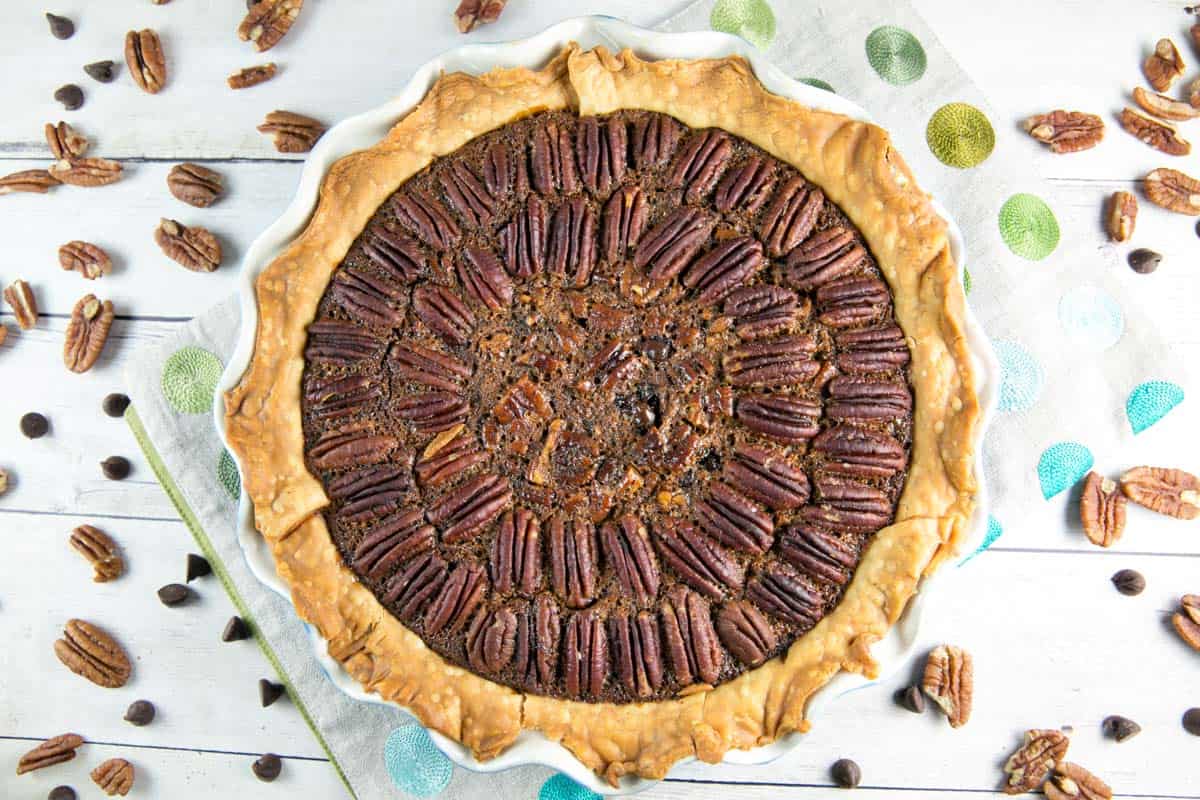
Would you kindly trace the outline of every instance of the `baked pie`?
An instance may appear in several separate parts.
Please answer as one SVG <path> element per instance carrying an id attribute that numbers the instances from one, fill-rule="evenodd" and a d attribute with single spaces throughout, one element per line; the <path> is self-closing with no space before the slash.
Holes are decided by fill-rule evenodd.
<path id="1" fill-rule="evenodd" d="M 805 701 L 840 669 L 873 674 L 870 645 L 887 633 L 926 574 L 955 549 L 974 505 L 973 445 L 979 412 L 964 331 L 963 294 L 942 221 L 880 128 L 771 95 L 741 59 L 658 61 L 569 46 L 541 69 L 445 75 L 383 141 L 332 166 L 308 228 L 256 280 L 259 319 L 252 364 L 227 399 L 228 430 L 255 513 L 300 615 L 321 630 L 331 653 L 358 681 L 486 759 L 506 749 L 525 728 L 542 732 L 613 783 L 625 773 L 658 778 L 685 756 L 711 760 L 806 728 Z"/>

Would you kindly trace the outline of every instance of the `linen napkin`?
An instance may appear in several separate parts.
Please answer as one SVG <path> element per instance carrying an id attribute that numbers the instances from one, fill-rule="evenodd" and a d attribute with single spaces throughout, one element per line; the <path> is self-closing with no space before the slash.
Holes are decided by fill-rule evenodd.
<path id="1" fill-rule="evenodd" d="M 1124 440 L 1155 423 L 1183 399 L 1179 370 L 1168 380 L 1153 371 L 1166 349 L 1127 298 L 1121 299 L 1109 271 L 1098 271 L 1060 236 L 1054 210 L 1037 196 L 1044 187 L 1022 156 L 1017 133 L 996 115 L 911 6 L 894 0 L 859 0 L 853 4 L 795 0 L 700 0 L 661 26 L 670 32 L 714 28 L 742 35 L 791 75 L 833 90 L 865 106 L 892 135 L 924 187 L 953 211 L 967 244 L 969 302 L 987 330 L 1001 363 L 1000 412 L 986 440 L 986 471 L 992 498 L 988 544 L 1002 533 L 1004 520 L 1043 520 L 1059 528 L 1068 492 L 1097 458 L 1115 452 Z M 212 393 L 225 359 L 233 350 L 239 322 L 236 302 L 231 299 L 206 312 L 139 358 L 126 374 L 132 404 L 127 419 L 162 483 L 244 617 L 350 791 L 363 799 L 410 796 L 582 799 L 592 794 L 565 777 L 534 766 L 486 776 L 454 768 L 419 725 L 401 710 L 352 701 L 333 686 L 312 657 L 307 634 L 290 604 L 258 582 L 248 568 L 236 539 L 237 472 L 211 426 Z"/>

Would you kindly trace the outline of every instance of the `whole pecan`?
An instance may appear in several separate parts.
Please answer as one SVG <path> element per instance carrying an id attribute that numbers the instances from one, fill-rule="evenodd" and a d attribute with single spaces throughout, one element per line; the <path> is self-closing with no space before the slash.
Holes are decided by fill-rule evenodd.
<path id="1" fill-rule="evenodd" d="M 1056 764 L 1054 772 L 1044 785 L 1043 790 L 1048 800 L 1112 800 L 1112 790 L 1106 783 L 1078 764 L 1060 762 Z"/>
<path id="2" fill-rule="evenodd" d="M 1138 210 L 1137 197 L 1130 192 L 1121 190 L 1113 193 L 1110 199 L 1106 216 L 1106 230 L 1111 241 L 1119 243 L 1127 241 L 1131 238 L 1134 232 Z"/>
<path id="3" fill-rule="evenodd" d="M 563 126 L 555 122 L 550 122 L 534 130 L 531 143 L 531 182 L 534 189 L 545 196 L 559 191 L 564 195 L 574 194 L 580 188 L 574 152 L 569 131 Z"/>
<path id="4" fill-rule="evenodd" d="M 465 644 L 468 662 L 476 671 L 488 674 L 497 674 L 506 668 L 511 662 L 516 651 L 518 623 L 518 617 L 511 608 L 502 607 L 492 610 L 481 608 L 476 614 L 467 630 Z"/>
<path id="5" fill-rule="evenodd" d="M 883 421 L 905 417 L 912 412 L 912 393 L 906 382 L 892 380 L 881 380 L 850 376 L 836 376 L 827 385 L 829 400 L 825 406 L 827 418 L 836 421 L 860 422 L 865 421 Z"/>
<path id="6" fill-rule="evenodd" d="M 91 771 L 90 776 L 94 783 L 108 796 L 126 796 L 133 787 L 135 779 L 135 771 L 133 765 L 125 759 L 119 758 L 110 758 L 99 765 Z"/>
<path id="7" fill-rule="evenodd" d="M 1120 116 L 1121 125 L 1126 131 L 1144 143 L 1166 154 L 1178 156 L 1190 154 L 1190 143 L 1180 137 L 1172 125 L 1146 116 L 1125 107 Z"/>
<path id="8" fill-rule="evenodd" d="M 556 603 L 548 595 L 540 594 L 518 619 L 516 645 L 513 660 L 514 670 L 526 685 L 537 688 L 547 687 L 555 683 L 557 676 L 557 668 L 561 631 L 559 611 Z"/>
<path id="9" fill-rule="evenodd" d="M 847 583 L 859 557 L 857 551 L 835 534 L 810 525 L 799 524 L 786 527 L 779 540 L 779 551 L 781 556 L 799 571 L 820 582 L 835 587 L 841 587 Z"/>
<path id="10" fill-rule="evenodd" d="M 723 664 L 723 655 L 711 617 L 708 602 L 695 592 L 677 583 L 664 593 L 660 609 L 665 648 L 671 668 L 679 685 L 685 687 L 695 683 L 716 684 Z"/>
<path id="11" fill-rule="evenodd" d="M 549 223 L 548 212 L 545 203 L 535 194 L 527 199 L 524 206 L 511 221 L 507 223 L 500 233 L 500 240 L 504 255 L 504 261 L 509 274 L 518 278 L 528 278 L 543 271 L 546 255 L 547 230 Z"/>
<path id="12" fill-rule="evenodd" d="M 833 475 L 818 473 L 815 479 L 817 500 L 801 509 L 799 517 L 803 522 L 815 526 L 860 533 L 874 533 L 892 520 L 893 506 L 888 494 L 871 486 Z"/>
<path id="13" fill-rule="evenodd" d="M 1092 543 L 1102 547 L 1108 547 L 1120 539 L 1124 531 L 1126 511 L 1126 498 L 1118 489 L 1117 483 L 1094 472 L 1089 472 L 1085 480 L 1080 500 L 1080 517 L 1085 534 Z"/>
<path id="14" fill-rule="evenodd" d="M 496 592 L 502 594 L 519 593 L 530 597 L 540 589 L 542 580 L 541 545 L 540 541 L 541 527 L 539 520 L 528 509 L 518 509 L 504 514 L 492 545 L 491 556 L 492 583 Z"/>
<path id="15" fill-rule="evenodd" d="M 1102 140 L 1104 132 L 1104 121 L 1097 115 L 1076 111 L 1057 110 L 1033 116 L 1024 121 L 1024 128 L 1033 138 L 1049 146 L 1051 151 L 1059 154 L 1076 152 L 1092 148 Z"/>
<path id="16" fill-rule="evenodd" d="M 696 208 L 680 207 L 669 214 L 642 237 L 635 249 L 633 263 L 636 268 L 648 270 L 648 277 L 655 282 L 666 282 L 678 275 L 706 243 L 716 223 L 716 218 Z"/>
<path id="17" fill-rule="evenodd" d="M 888 478 L 906 467 L 907 459 L 903 445 L 887 434 L 865 429 L 842 425 L 837 425 L 824 430 L 815 437 L 811 446 L 812 452 L 823 459 L 822 466 L 827 471 L 857 477 L 871 477 Z"/>
<path id="18" fill-rule="evenodd" d="M 438 180 L 453 208 L 469 227 L 477 228 L 490 220 L 496 210 L 494 200 L 482 181 L 464 161 L 455 160 L 437 173 Z"/>
<path id="19" fill-rule="evenodd" d="M 471 376 L 473 369 L 455 357 L 414 343 L 401 342 L 391 349 L 388 360 L 395 374 L 405 380 L 433 389 L 455 392 L 461 392 L 465 381 Z"/>
<path id="20" fill-rule="evenodd" d="M 784 443 L 798 443 L 807 441 L 818 435 L 821 409 L 819 404 L 809 400 L 788 395 L 759 394 L 739 397 L 735 409 L 735 416 L 747 429 Z"/>
<path id="21" fill-rule="evenodd" d="M 810 291 L 848 274 L 861 264 L 867 254 L 852 232 L 839 225 L 813 234 L 800 244 L 788 255 L 784 277 L 788 284 L 802 291 Z"/>
<path id="22" fill-rule="evenodd" d="M 487 592 L 487 578 L 484 569 L 478 565 L 464 562 L 457 565 L 450 571 L 439 594 L 429 606 L 423 619 L 426 635 L 435 636 L 445 631 L 448 636 L 454 634 L 465 624 L 482 602 Z"/>
<path id="23" fill-rule="evenodd" d="M 115 314 L 111 301 L 99 301 L 94 295 L 88 294 L 76 302 L 66 329 L 64 343 L 64 363 L 71 372 L 82 373 L 88 371 L 97 361 L 105 345 Z"/>
<path id="24" fill-rule="evenodd" d="M 426 523 L 422 512 L 418 509 L 397 512 L 381 520 L 361 539 L 354 552 L 352 566 L 357 573 L 373 580 L 383 580 L 396 569 L 418 556 L 431 552 L 436 544 L 436 530 Z"/>
<path id="25" fill-rule="evenodd" d="M 805 382 L 816 376 L 820 369 L 820 365 L 813 356 L 816 348 L 816 341 L 811 335 L 788 335 L 769 340 L 746 343 L 733 348 L 722 357 L 722 364 L 726 377 L 734 387 L 754 387 L 779 388 Z"/>
<path id="26" fill-rule="evenodd" d="M 755 606 L 743 599 L 724 605 L 717 616 L 716 628 L 721 641 L 734 657 L 749 667 L 755 667 L 763 663 L 777 645 L 777 638 L 769 622 Z"/>
<path id="27" fill-rule="evenodd" d="M 573 520 L 562 514 L 557 514 L 548 521 L 548 556 L 550 568 L 551 585 L 558 597 L 570 608 L 581 608 L 589 605 L 597 597 L 597 581 L 598 577 L 597 560 L 598 555 L 594 526 L 588 520 Z"/>
<path id="28" fill-rule="evenodd" d="M 860 325 L 878 320 L 890 308 L 891 296 L 886 284 L 877 278 L 848 276 L 821 286 L 816 290 L 815 299 L 820 321 L 835 329 Z"/>
<path id="29" fill-rule="evenodd" d="M 729 552 L 688 523 L 667 519 L 655 523 L 654 528 L 656 546 L 662 560 L 684 583 L 707 597 L 718 600 L 724 598 L 727 592 L 740 590 L 744 581 L 743 569 Z"/>
<path id="30" fill-rule="evenodd" d="M 682 278 L 682 284 L 697 291 L 697 300 L 702 303 L 716 303 L 721 301 L 766 264 L 761 245 L 757 240 L 747 236 L 725 240 L 692 264 Z"/>
<path id="31" fill-rule="evenodd" d="M 272 62 L 240 69 L 227 77 L 227 83 L 230 89 L 237 90 L 253 87 L 272 79 L 277 74 L 277 65 Z"/>
<path id="32" fill-rule="evenodd" d="M 835 331 L 834 338 L 837 349 L 836 365 L 843 372 L 861 374 L 889 371 L 903 366 L 909 363 L 911 356 L 907 341 L 902 330 L 892 322 L 878 327 Z"/>
<path id="33" fill-rule="evenodd" d="M 125 685 L 133 671 L 127 655 L 117 642 L 103 629 L 86 621 L 71 619 L 66 623 L 62 638 L 54 642 L 54 651 L 59 660 L 70 670 L 99 686 L 107 688 L 118 688 Z"/>
<path id="34" fill-rule="evenodd" d="M 563 679 L 567 694 L 572 697 L 597 696 L 601 693 L 610 668 L 608 645 L 603 619 L 591 609 L 575 613 L 568 622 L 564 639 Z"/>
<path id="35" fill-rule="evenodd" d="M 707 498 L 694 500 L 693 507 L 698 523 L 704 530 L 723 544 L 746 553 L 759 554 L 766 552 L 774 542 L 774 522 L 772 517 L 755 503 L 728 484 L 718 480 L 710 483 Z"/>
<path id="36" fill-rule="evenodd" d="M 90 144 L 89 139 L 64 121 L 60 121 L 56 124 L 47 122 L 44 127 L 44 134 L 49 148 L 55 160 L 79 158 L 85 154 Z"/>
<path id="37" fill-rule="evenodd" d="M 51 176 L 57 181 L 65 184 L 89 188 L 112 184 L 120 180 L 123 174 L 123 167 L 119 162 L 96 157 L 88 158 L 61 159 L 53 163 L 48 169 Z"/>
<path id="38" fill-rule="evenodd" d="M 1195 216 L 1200 215 L 1200 181 L 1176 170 L 1165 168 L 1158 168 L 1145 175 L 1144 190 L 1148 199 L 1155 204 L 1174 212 Z"/>
<path id="39" fill-rule="evenodd" d="M 500 310 L 510 305 L 513 297 L 513 284 L 498 258 L 489 250 L 472 247 L 466 247 L 456 263 L 457 275 L 466 295 L 481 305 L 493 310 Z"/>
<path id="40" fill-rule="evenodd" d="M 222 249 L 220 243 L 214 235 L 206 229 L 198 226 L 190 227 L 172 219 L 162 218 L 154 234 L 155 241 L 166 255 L 180 265 L 193 272 L 213 272 L 219 267 L 222 259 Z"/>
<path id="41" fill-rule="evenodd" d="M 1172 624 L 1179 637 L 1195 650 L 1200 651 L 1200 595 L 1185 595 L 1181 598 L 1179 610 L 1172 615 Z"/>
<path id="42" fill-rule="evenodd" d="M 106 582 L 114 580 L 124 573 L 124 563 L 114 540 L 96 527 L 89 525 L 82 525 L 74 529 L 69 539 L 70 545 L 88 560 L 94 571 L 94 582 Z"/>
<path id="43" fill-rule="evenodd" d="M 153 29 L 144 29 L 140 31 L 130 31 L 126 34 L 124 48 L 125 59 L 131 76 L 138 87 L 148 94 L 157 94 L 165 85 L 167 78 L 166 62 L 158 34 Z"/>
<path id="44" fill-rule="evenodd" d="M 638 186 L 625 186 L 612 194 L 602 209 L 600 232 L 600 257 L 607 263 L 615 263 L 626 258 L 630 248 L 636 246 L 640 239 L 648 217 L 648 207 L 643 189 Z"/>
<path id="45" fill-rule="evenodd" d="M 202 166 L 190 163 L 183 163 L 174 166 L 168 173 L 167 182 L 169 190 L 174 197 L 183 202 L 199 208 L 208 208 L 223 194 L 223 179 L 220 173 Z"/>
<path id="46" fill-rule="evenodd" d="M 397 439 L 391 435 L 376 433 L 370 423 L 355 423 L 326 431 L 308 451 L 312 465 L 319 470 L 339 469 L 352 466 L 364 466 L 384 462 L 399 446 Z"/>
<path id="47" fill-rule="evenodd" d="M 1162 514 L 1186 520 L 1193 520 L 1200 516 L 1200 478 L 1182 470 L 1170 468 L 1146 467 L 1135 467 L 1123 474 L 1120 480 L 1121 489 L 1124 495 L 1135 503 Z"/>
<path id="48" fill-rule="evenodd" d="M 364 375 L 352 375 L 343 377 L 314 378 L 310 375 L 305 378 L 304 398 L 308 410 L 315 419 L 324 420 L 337 419 L 355 414 L 372 404 L 383 396 L 384 392 L 383 386 L 373 377 Z"/>
<path id="49" fill-rule="evenodd" d="M 494 22 L 498 19 L 508 0 L 461 0 L 454 14 L 456 25 L 461 33 L 468 33 L 480 25 Z"/>
<path id="50" fill-rule="evenodd" d="M 110 274 L 112 267 L 112 261 L 108 254 L 99 246 L 83 241 L 72 241 L 61 246 L 58 250 L 59 263 L 63 270 L 77 272 L 86 279 L 92 280 Z"/>
<path id="51" fill-rule="evenodd" d="M 735 331 L 740 338 L 752 340 L 788 330 L 803 313 L 800 298 L 791 289 L 771 284 L 760 284 L 735 290 L 725 297 L 723 312 L 734 319 Z"/>
<path id="52" fill-rule="evenodd" d="M 325 125 L 319 121 L 307 116 L 284 110 L 276 110 L 267 114 L 263 123 L 257 126 L 258 132 L 272 135 L 275 149 L 282 153 L 300 153 L 309 152 L 326 131 Z M 265 3 L 271 0 L 261 0 Z"/>
<path id="53" fill-rule="evenodd" d="M 410 472 L 411 456 L 405 453 L 396 464 L 363 467 L 337 476 L 330 481 L 328 487 L 330 498 L 340 504 L 336 513 L 337 518 L 353 523 L 373 521 L 393 511 L 408 494 L 414 484 Z"/>
<path id="54" fill-rule="evenodd" d="M 755 213 L 768 199 L 776 167 L 775 161 L 755 156 L 751 156 L 735 168 L 728 170 L 717 185 L 714 197 L 714 205 L 720 212 L 727 213 L 737 210 L 749 214 Z"/>
<path id="55" fill-rule="evenodd" d="M 767 248 L 767 254 L 772 258 L 777 258 L 788 253 L 809 235 L 824 204 L 824 195 L 820 189 L 807 183 L 802 176 L 794 175 L 781 185 L 763 215 L 759 233 Z"/>
<path id="56" fill-rule="evenodd" d="M 16 774 L 19 775 L 72 760 L 77 754 L 77 749 L 84 744 L 84 740 L 80 735 L 73 733 L 66 733 L 51 738 L 44 741 L 20 757 L 16 769 Z"/>
<path id="57" fill-rule="evenodd" d="M 303 8 L 303 0 L 258 0 L 254 4 L 250 5 L 246 16 L 239 25 L 237 31 L 239 39 L 252 42 L 258 52 L 267 51 L 277 44 L 288 32 Z"/>
<path id="58" fill-rule="evenodd" d="M 46 193 L 51 187 L 61 184 L 60 180 L 47 170 L 37 169 L 16 172 L 0 177 L 0 195 L 20 192 L 37 193 Z"/>
<path id="59" fill-rule="evenodd" d="M 451 544 L 469 539 L 501 515 L 511 503 L 512 493 L 508 480 L 492 473 L 486 473 L 470 480 L 438 499 L 427 511 L 428 520 L 442 529 L 442 541 Z"/>
<path id="60" fill-rule="evenodd" d="M 665 165 L 671 160 L 683 130 L 681 125 L 674 119 L 666 115 L 646 111 L 635 119 L 630 132 L 630 146 L 634 167 L 640 170 L 648 170 Z"/>
<path id="61" fill-rule="evenodd" d="M 446 581 L 448 571 L 446 563 L 434 551 L 413 559 L 387 581 L 382 600 L 385 604 L 394 608 L 401 619 L 415 620 L 431 598 L 439 595 Z"/>
<path id="62" fill-rule="evenodd" d="M 1174 121 L 1186 121 L 1200 116 L 1200 110 L 1187 103 L 1164 95 L 1146 91 L 1141 87 L 1135 87 L 1132 94 L 1135 103 L 1149 114 L 1159 118 Z"/>
<path id="63" fill-rule="evenodd" d="M 488 460 L 488 455 L 480 450 L 475 436 L 465 429 L 464 425 L 457 425 L 439 433 L 425 448 L 415 466 L 415 473 L 421 485 L 428 488 L 436 487 L 456 477 L 471 468 Z"/>
<path id="64" fill-rule="evenodd" d="M 429 259 L 416 240 L 406 234 L 393 222 L 387 221 L 369 227 L 363 239 L 363 253 L 371 263 L 399 283 L 408 284 L 413 282 L 428 271 Z"/>
<path id="65" fill-rule="evenodd" d="M 456 246 L 461 235 L 461 230 L 449 211 L 440 200 L 428 193 L 413 186 L 403 191 L 396 193 L 389 202 L 389 206 L 400 223 L 414 234 L 426 245 L 440 252 L 448 252 Z"/>
<path id="66" fill-rule="evenodd" d="M 660 579 L 658 566 L 651 547 L 645 525 L 637 518 L 631 515 L 625 515 L 617 522 L 606 523 L 601 529 L 600 539 L 606 562 L 612 570 L 623 594 L 640 606 L 647 606 L 657 597 Z"/>
<path id="67" fill-rule="evenodd" d="M 935 648 L 929 653 L 923 674 L 922 689 L 945 713 L 951 726 L 956 729 L 967 723 L 971 714 L 973 694 L 973 661 L 970 654 L 957 646 L 943 644 Z"/>
<path id="68" fill-rule="evenodd" d="M 347 365 L 370 359 L 378 359 L 383 355 L 384 341 L 375 334 L 351 322 L 339 320 L 325 320 L 309 324 L 305 358 L 315 363 L 327 363 Z"/>
<path id="69" fill-rule="evenodd" d="M 1176 80 L 1184 74 L 1184 67 L 1181 55 L 1172 41 L 1168 38 L 1163 38 L 1157 42 L 1154 50 L 1143 63 L 1143 71 L 1147 79 L 1157 92 L 1166 92 Z"/>
<path id="70" fill-rule="evenodd" d="M 816 587 L 804 576 L 782 562 L 767 562 L 747 583 L 746 598 L 768 614 L 793 624 L 803 626 L 806 630 L 817 623 L 823 614 L 823 600 Z"/>
<path id="71" fill-rule="evenodd" d="M 31 330 L 36 326 L 39 316 L 39 311 L 35 296 L 32 289 L 28 283 L 22 279 L 18 279 L 3 290 L 3 297 L 12 310 L 18 325 L 22 330 Z"/>
<path id="72" fill-rule="evenodd" d="M 570 286 L 583 287 L 589 282 L 597 257 L 597 245 L 596 234 L 597 222 L 595 210 L 582 198 L 577 197 L 565 201 L 557 208 L 550 222 L 546 262 L 548 271 L 553 275 L 567 278 Z"/>
<path id="73" fill-rule="evenodd" d="M 576 149 L 580 177 L 584 187 L 594 194 L 606 195 L 614 185 L 619 184 L 626 172 L 628 144 L 626 123 L 620 118 L 613 115 L 602 121 L 593 115 L 581 119 L 576 130 Z"/>
<path id="74" fill-rule="evenodd" d="M 466 421 L 469 411 L 467 401 L 457 393 L 441 391 L 418 392 L 393 402 L 392 411 L 396 416 L 411 423 L 416 431 L 422 433 L 437 433 L 454 427 Z"/>
<path id="75" fill-rule="evenodd" d="M 427 327 L 450 345 L 462 346 L 468 343 L 475 326 L 475 316 L 458 295 L 447 287 L 435 284 L 425 284 L 414 289 L 412 295 L 412 309 Z"/>
<path id="76" fill-rule="evenodd" d="M 1002 790 L 1007 794 L 1017 794 L 1034 791 L 1042 786 L 1050 772 L 1065 758 L 1069 745 L 1069 739 L 1061 731 L 1050 729 L 1032 729 L 1025 732 L 1021 746 L 1009 756 L 1003 768 L 1008 776 Z"/>
<path id="77" fill-rule="evenodd" d="M 714 187 L 724 171 L 732 155 L 733 150 L 731 137 L 721 129 L 711 128 L 691 134 L 680 150 L 667 176 L 668 185 L 675 188 L 685 188 L 685 200 L 693 203 L 703 199 Z"/>
<path id="78" fill-rule="evenodd" d="M 652 612 L 643 610 L 638 612 L 620 612 L 609 618 L 613 667 L 617 677 L 631 697 L 644 698 L 652 696 L 663 684 L 664 667 L 657 622 Z"/>
<path id="79" fill-rule="evenodd" d="M 761 503 L 773 511 L 792 510 L 800 507 L 808 500 L 810 488 L 806 474 L 783 453 L 769 448 L 742 443 L 734 448 L 733 457 L 725 462 L 722 474 L 723 479 L 748 497 Z"/>

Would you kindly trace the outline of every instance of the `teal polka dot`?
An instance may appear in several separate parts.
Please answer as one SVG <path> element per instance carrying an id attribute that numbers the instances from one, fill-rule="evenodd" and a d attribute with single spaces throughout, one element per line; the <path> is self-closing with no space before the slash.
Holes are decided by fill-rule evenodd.
<path id="1" fill-rule="evenodd" d="M 1090 450 L 1081 444 L 1073 442 L 1060 442 L 1045 450 L 1039 460 L 1037 471 L 1043 495 L 1047 500 L 1076 484 L 1092 468 L 1094 461 Z"/>
<path id="2" fill-rule="evenodd" d="M 168 403 L 179 413 L 198 414 L 210 412 L 213 402 L 213 395 L 223 367 L 221 361 L 212 353 L 199 347 L 187 346 L 174 353 L 164 364 L 161 377 L 161 388 Z"/>
<path id="3" fill-rule="evenodd" d="M 804 77 L 797 79 L 802 83 L 832 93 L 836 94 L 835 89 L 827 82 L 821 79 L 814 77 Z"/>
<path id="4" fill-rule="evenodd" d="M 763 50 L 767 49 L 775 38 L 776 30 L 776 19 L 771 6 L 764 0 L 717 0 L 710 16 L 710 24 L 713 30 L 734 34 L 742 37 L 756 47 Z"/>
<path id="5" fill-rule="evenodd" d="M 1126 405 L 1126 414 L 1134 434 L 1138 434 L 1155 424 L 1184 400 L 1184 391 L 1179 385 L 1164 381 L 1148 381 L 1137 386 L 1129 395 Z"/>
<path id="6" fill-rule="evenodd" d="M 984 539 L 978 548 L 960 562 L 959 566 L 965 564 L 978 555 L 989 549 L 1003 534 L 1003 529 L 999 521 L 989 515 L 987 521 L 987 528 Z"/>
<path id="7" fill-rule="evenodd" d="M 1124 333 L 1124 319 L 1120 304 L 1109 294 L 1096 286 L 1080 286 L 1065 293 L 1060 300 L 1058 311 L 1061 327 L 1069 340 L 1092 351 L 1101 352 L 1115 345 Z"/>
<path id="8" fill-rule="evenodd" d="M 1013 253 L 1029 260 L 1041 260 L 1050 255 L 1057 247 L 1061 234 L 1058 222 L 1052 210 L 1042 199 L 1031 194 L 1014 194 L 1004 204 L 999 213 L 998 222 L 1002 240 Z"/>
<path id="9" fill-rule="evenodd" d="M 236 501 L 240 499 L 241 487 L 239 474 L 233 458 L 227 450 L 223 450 L 219 458 L 217 468 L 217 475 L 218 481 L 233 500 Z"/>
<path id="10" fill-rule="evenodd" d="M 870 32 L 865 42 L 866 53 L 869 63 L 882 79 L 894 85 L 904 85 L 909 84 L 921 78 L 926 70 L 927 62 L 926 52 L 916 37 L 906 30 L 895 26 L 882 26 Z"/>
<path id="11" fill-rule="evenodd" d="M 559 773 L 550 777 L 542 786 L 538 795 L 538 800 L 603 800 L 600 795 L 575 781 L 564 774 Z"/>
<path id="12" fill-rule="evenodd" d="M 1002 373 L 998 407 L 1001 411 L 1012 412 L 1028 410 L 1035 404 L 1044 383 L 1044 374 L 1039 364 L 1025 349 L 1015 342 L 1007 340 L 998 340 L 993 343 L 994 351 L 1001 367 Z"/>
<path id="13" fill-rule="evenodd" d="M 386 768 L 396 786 L 402 791 L 418 797 L 432 797 L 442 792 L 449 784 L 453 771 L 453 764 L 434 744 L 427 731 L 419 724 L 412 723 L 395 728 L 389 735 L 384 747 L 384 757 Z"/>

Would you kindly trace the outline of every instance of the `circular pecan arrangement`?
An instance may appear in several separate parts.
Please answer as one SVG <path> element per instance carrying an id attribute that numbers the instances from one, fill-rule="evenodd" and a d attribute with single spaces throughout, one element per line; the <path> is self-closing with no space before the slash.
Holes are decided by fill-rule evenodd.
<path id="1" fill-rule="evenodd" d="M 326 522 L 344 561 L 387 609 L 445 658 L 489 679 L 533 694 L 618 703 L 675 696 L 693 684 L 715 686 L 783 652 L 836 605 L 873 533 L 891 524 L 907 472 L 913 430 L 908 343 L 894 320 L 891 293 L 857 229 L 797 170 L 723 130 L 693 130 L 664 115 L 632 110 L 594 118 L 554 110 L 531 115 L 478 138 L 409 179 L 382 205 L 335 272 L 308 332 L 302 403 L 307 466 L 327 491 Z"/>

